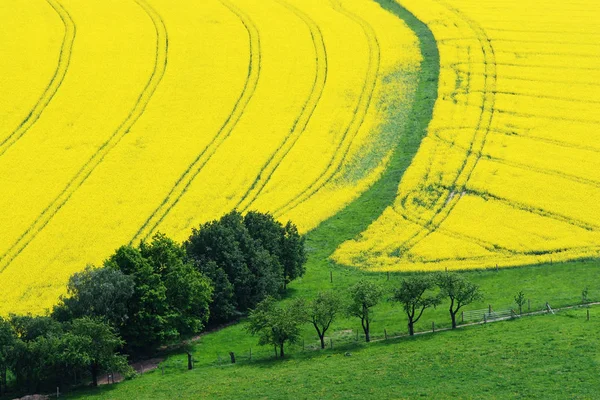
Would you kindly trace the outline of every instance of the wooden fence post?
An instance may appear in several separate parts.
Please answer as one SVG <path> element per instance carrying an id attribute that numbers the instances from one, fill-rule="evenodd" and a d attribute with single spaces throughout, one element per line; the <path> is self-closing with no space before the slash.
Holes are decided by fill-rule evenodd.
<path id="1" fill-rule="evenodd" d="M 330 283 L 332 283 L 333 282 L 332 271 L 330 271 Z"/>
<path id="2" fill-rule="evenodd" d="M 464 311 L 462 311 L 461 314 L 461 323 L 464 323 Z"/>
<path id="3" fill-rule="evenodd" d="M 388 337 L 387 336 L 387 331 L 388 330 L 384 329 L 384 336 L 386 341 Z"/>
<path id="4" fill-rule="evenodd" d="M 235 355 L 234 352 L 229 352 L 230 357 L 231 359 L 231 363 L 234 364 L 236 363 Z"/>
<path id="5" fill-rule="evenodd" d="M 587 319 L 589 322 L 590 318 L 590 312 L 588 308 L 587 310 Z"/>
<path id="6" fill-rule="evenodd" d="M 435 333 L 435 323 L 436 322 L 432 321 L 432 332 Z"/>

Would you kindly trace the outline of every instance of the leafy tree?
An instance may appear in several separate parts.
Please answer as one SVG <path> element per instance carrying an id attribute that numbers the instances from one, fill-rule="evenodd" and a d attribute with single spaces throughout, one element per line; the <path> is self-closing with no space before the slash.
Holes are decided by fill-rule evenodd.
<path id="1" fill-rule="evenodd" d="M 439 304 L 441 300 L 439 295 L 430 295 L 426 293 L 435 287 L 435 282 L 430 275 L 416 275 L 405 279 L 401 283 L 400 287 L 395 290 L 393 296 L 393 300 L 401 303 L 408 318 L 408 327 L 410 336 L 414 335 L 414 324 L 420 319 L 423 314 L 424 310 L 430 307 L 434 307 Z"/>
<path id="2" fill-rule="evenodd" d="M 134 280 L 133 294 L 128 303 L 128 318 L 120 328 L 120 332 L 130 353 L 148 353 L 159 345 L 174 339 L 183 334 L 190 334 L 199 332 L 208 320 L 213 288 L 210 281 L 188 261 L 184 248 L 164 235 L 159 233 L 149 242 L 141 242 L 138 248 L 127 246 L 121 247 L 105 263 L 107 267 L 117 269 Z"/>
<path id="3" fill-rule="evenodd" d="M 61 324 L 53 318 L 46 316 L 18 315 L 11 314 L 9 320 L 18 337 L 25 342 L 30 342 L 41 336 L 54 335 L 60 335 L 63 329 Z"/>
<path id="4" fill-rule="evenodd" d="M 184 244 L 187 255 L 198 270 L 206 274 L 215 286 L 215 301 L 211 306 L 211 322 L 223 322 L 254 307 L 268 296 L 277 297 L 281 289 L 290 281 L 303 273 L 303 264 L 305 260 L 303 239 L 299 236 L 295 227 L 291 223 L 284 227 L 270 215 L 257 212 L 250 212 L 243 216 L 238 211 L 233 211 L 220 219 L 203 224 L 197 229 L 193 229 L 192 234 Z"/>
<path id="5" fill-rule="evenodd" d="M 348 308 L 348 314 L 360 318 L 362 327 L 365 334 L 366 342 L 370 342 L 370 325 L 372 321 L 372 315 L 371 308 L 378 304 L 381 299 L 383 292 L 380 286 L 367 280 L 361 279 L 349 289 L 350 293 L 350 304 Z"/>
<path id="6" fill-rule="evenodd" d="M 327 331 L 341 309 L 341 302 L 338 296 L 332 292 L 319 292 L 315 298 L 306 305 L 305 312 L 306 318 L 314 327 L 318 335 L 321 342 L 321 348 L 325 349 L 325 343 L 324 338 Z"/>
<path id="7" fill-rule="evenodd" d="M 249 333 L 259 335 L 259 345 L 273 345 L 279 349 L 279 356 L 283 358 L 285 353 L 284 348 L 285 343 L 296 343 L 300 338 L 300 331 L 301 315 L 295 303 L 283 307 L 277 304 L 274 298 L 268 297 L 259 303 L 255 309 L 250 312 L 249 318 L 249 322 L 246 328 Z"/>
<path id="8" fill-rule="evenodd" d="M 134 292 L 134 279 L 118 269 L 109 267 L 95 268 L 89 265 L 85 270 L 72 275 L 67 286 L 67 296 L 63 296 L 53 310 L 52 316 L 60 321 L 65 321 L 86 316 L 97 318 L 102 318 L 116 327 L 122 326 L 128 318 L 128 303 Z"/>
<path id="9" fill-rule="evenodd" d="M 210 305 L 210 323 L 222 323 L 230 320 L 240 314 L 236 311 L 234 293 L 234 289 L 225 271 L 217 265 L 213 260 L 204 264 L 197 265 L 199 270 L 209 278 L 214 289 L 212 302 Z"/>
<path id="10" fill-rule="evenodd" d="M 167 314 L 168 310 L 167 301 L 167 290 L 159 274 L 155 272 L 153 267 L 148 260 L 144 258 L 139 250 L 131 246 L 121 246 L 104 264 L 110 268 L 116 268 L 133 278 L 134 284 L 134 292 L 128 303 L 128 318 L 120 329 L 121 336 L 125 340 L 127 352 L 138 353 L 149 352 L 162 343 L 177 336 L 175 331 L 169 327 Z"/>
<path id="11" fill-rule="evenodd" d="M 15 332 L 9 321 L 6 320 L 0 316 L 0 396 L 3 396 L 6 391 L 7 385 L 7 372 L 12 367 L 15 356 L 15 348 L 18 340 Z"/>
<path id="12" fill-rule="evenodd" d="M 522 314 L 522 308 L 523 306 L 526 302 L 525 295 L 523 291 L 519 291 L 515 296 L 514 299 L 519 309 L 519 314 Z"/>
<path id="13" fill-rule="evenodd" d="M 462 276 L 456 273 L 439 273 L 436 278 L 437 284 L 441 291 L 441 295 L 450 299 L 449 313 L 450 313 L 452 325 L 452 329 L 456 329 L 456 315 L 462 307 L 483 298 L 479 286 L 467 280 Z"/>
<path id="14" fill-rule="evenodd" d="M 74 320 L 70 323 L 69 332 L 75 336 L 70 338 L 75 339 L 79 338 L 81 340 L 70 340 L 78 345 L 76 346 L 70 346 L 66 356 L 75 353 L 79 355 L 78 362 L 82 360 L 87 361 L 92 378 L 92 382 L 93 386 L 97 386 L 98 382 L 97 378 L 101 371 L 112 371 L 124 373 L 129 373 L 132 369 L 128 366 L 126 356 L 119 355 L 115 352 L 125 343 L 118 336 L 114 328 L 103 322 L 94 320 L 88 317 L 78 319 Z"/>
<path id="15" fill-rule="evenodd" d="M 166 290 L 166 303 L 167 311 L 166 316 L 170 329 L 176 330 L 176 335 L 197 333 L 203 328 L 209 317 L 209 306 L 211 301 L 213 290 L 210 280 L 194 268 L 192 264 L 187 262 L 184 248 L 163 234 L 157 233 L 150 243 L 142 242 L 140 246 L 140 253 L 153 267 L 155 272 L 159 274 Z"/>
<path id="16" fill-rule="evenodd" d="M 305 238 L 299 235 L 297 228 L 291 221 L 288 221 L 284 228 L 284 233 L 282 241 L 281 262 L 283 266 L 284 276 L 284 290 L 287 290 L 287 284 L 300 277 L 305 273 L 305 264 L 307 260 L 305 249 Z"/>

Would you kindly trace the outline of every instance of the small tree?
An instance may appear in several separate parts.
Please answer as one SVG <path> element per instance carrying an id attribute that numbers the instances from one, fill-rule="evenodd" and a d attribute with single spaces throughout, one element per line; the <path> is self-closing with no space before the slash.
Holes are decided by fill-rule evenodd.
<path id="1" fill-rule="evenodd" d="M 449 313 L 450 313 L 452 325 L 452 329 L 456 329 L 456 315 L 463 306 L 470 304 L 475 301 L 483 299 L 483 296 L 480 291 L 479 286 L 465 279 L 460 275 L 456 273 L 439 273 L 436 278 L 437 284 L 441 291 L 441 295 L 450 299 Z"/>
<path id="2" fill-rule="evenodd" d="M 279 349 L 279 356 L 283 358 L 285 354 L 284 349 L 285 343 L 296 343 L 300 338 L 300 331 L 301 313 L 298 309 L 296 303 L 283 307 L 279 306 L 273 297 L 268 297 L 259 303 L 255 309 L 250 312 L 249 319 L 249 323 L 246 328 L 249 333 L 259 335 L 259 345 L 273 345 Z"/>
<path id="3" fill-rule="evenodd" d="M 519 309 L 519 314 L 522 314 L 522 308 L 526 301 L 525 299 L 525 295 L 523 291 L 519 291 L 515 297 L 514 298 L 515 302 L 517 305 Z"/>
<path id="4" fill-rule="evenodd" d="M 381 299 L 383 292 L 380 286 L 367 280 L 361 279 L 349 289 L 350 293 L 350 304 L 348 308 L 348 314 L 360 318 L 362 327 L 365 334 L 366 342 L 370 342 L 370 325 L 372 321 L 372 317 L 371 308 L 378 304 Z"/>
<path id="5" fill-rule="evenodd" d="M 306 318 L 314 327 L 318 335 L 321 342 L 321 348 L 325 349 L 325 334 L 338 313 L 341 305 L 339 297 L 334 292 L 319 292 L 316 298 L 309 303 L 306 308 Z"/>
<path id="6" fill-rule="evenodd" d="M 439 295 L 426 295 L 426 292 L 431 291 L 435 286 L 435 281 L 431 276 L 425 275 L 416 275 L 403 280 L 400 287 L 394 291 L 393 299 L 402 304 L 403 308 L 407 315 L 408 319 L 408 327 L 410 336 L 414 335 L 414 325 L 421 317 L 426 309 L 430 307 L 434 307 L 439 304 L 441 300 Z"/>
<path id="7" fill-rule="evenodd" d="M 52 314 L 58 321 L 66 321 L 86 316 L 94 318 L 101 318 L 119 328 L 128 318 L 128 302 L 134 293 L 134 281 L 132 277 L 125 274 L 116 268 L 106 267 L 96 268 L 88 265 L 85 270 L 74 274 L 70 277 L 67 287 L 67 295 L 60 298 L 59 304 L 54 307 Z"/>
<path id="8" fill-rule="evenodd" d="M 110 370 L 128 374 L 132 370 L 128 365 L 125 356 L 118 355 L 117 351 L 124 343 L 118 336 L 113 328 L 105 323 L 85 317 L 79 319 L 73 320 L 70 325 L 69 333 L 82 339 L 78 343 L 77 349 L 81 355 L 80 359 L 87 360 L 92 379 L 93 387 L 98 385 L 97 379 L 100 372 L 104 370 Z"/>

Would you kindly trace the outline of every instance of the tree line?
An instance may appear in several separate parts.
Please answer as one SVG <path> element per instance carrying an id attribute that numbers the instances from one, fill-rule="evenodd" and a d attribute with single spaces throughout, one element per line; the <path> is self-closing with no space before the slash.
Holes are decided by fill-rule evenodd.
<path id="1" fill-rule="evenodd" d="M 128 365 L 128 359 L 150 355 L 161 346 L 200 332 L 207 327 L 233 320 L 258 307 L 266 299 L 276 299 L 282 295 L 291 281 L 303 275 L 306 258 L 304 240 L 293 223 L 281 224 L 269 214 L 250 212 L 244 215 L 235 211 L 195 228 L 185 242 L 178 243 L 160 232 L 149 241 L 120 247 L 98 267 L 89 266 L 69 279 L 66 293 L 45 316 L 15 315 L 0 319 L 0 396 L 8 389 L 28 393 L 54 389 L 89 381 L 96 386 L 101 372 L 118 372 L 126 375 L 134 373 Z"/>
<path id="2" fill-rule="evenodd" d="M 325 335 L 334 320 L 341 314 L 360 319 L 366 342 L 370 342 L 371 325 L 373 318 L 373 308 L 383 300 L 385 293 L 381 286 L 363 278 L 349 288 L 345 296 L 341 296 L 332 291 L 318 293 L 313 300 L 298 299 L 285 305 L 278 304 L 275 299 L 269 297 L 259 303 L 250 313 L 246 331 L 259 337 L 259 345 L 273 345 L 281 358 L 285 356 L 285 344 L 297 343 L 301 338 L 301 325 L 307 323 L 313 326 L 320 340 L 321 349 L 325 349 Z M 391 300 L 400 304 L 407 316 L 409 336 L 415 335 L 414 327 L 423 315 L 426 309 L 440 305 L 445 298 L 449 300 L 449 314 L 453 330 L 457 327 L 456 318 L 461 308 L 483 298 L 480 288 L 458 273 L 445 273 L 423 274 L 405 277 L 391 294 Z"/>

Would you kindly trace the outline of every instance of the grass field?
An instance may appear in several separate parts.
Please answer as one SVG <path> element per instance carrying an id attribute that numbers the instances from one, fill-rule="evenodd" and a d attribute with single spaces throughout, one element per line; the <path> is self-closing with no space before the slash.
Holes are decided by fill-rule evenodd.
<path id="1" fill-rule="evenodd" d="M 265 360 L 246 363 L 201 366 L 191 371 L 186 370 L 182 359 L 171 361 L 173 367 L 148 373 L 140 378 L 113 386 L 106 386 L 95 392 L 85 392 L 68 398 L 100 398 L 115 399 L 144 398 L 151 399 L 174 398 L 388 398 L 502 398 L 579 399 L 594 398 L 600 389 L 600 384 L 596 377 L 599 362 L 600 342 L 595 334 L 600 328 L 600 319 L 597 315 L 598 310 L 593 307 L 590 321 L 586 321 L 586 311 L 582 309 L 472 327 L 409 338 L 397 339 L 325 351 L 296 353 L 286 361 Z"/>

